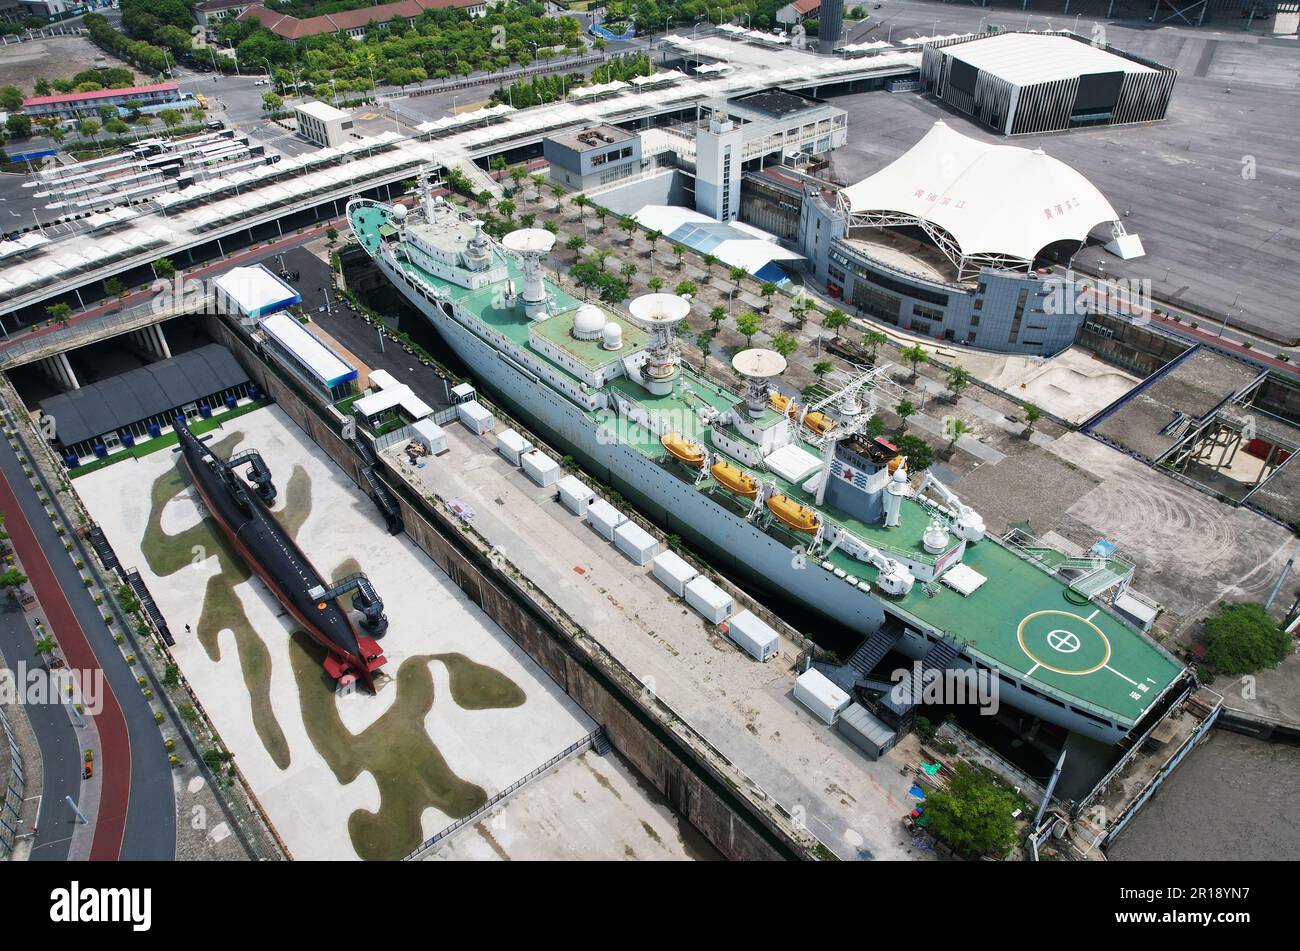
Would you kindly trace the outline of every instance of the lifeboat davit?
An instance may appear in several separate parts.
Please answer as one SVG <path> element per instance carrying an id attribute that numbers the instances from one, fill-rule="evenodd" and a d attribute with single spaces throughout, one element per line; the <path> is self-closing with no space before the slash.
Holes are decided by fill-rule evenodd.
<path id="1" fill-rule="evenodd" d="M 711 467 L 710 471 L 714 479 L 725 488 L 735 494 L 752 499 L 756 497 L 758 492 L 758 482 L 738 467 L 733 465 L 726 461 L 720 461 Z"/>
<path id="2" fill-rule="evenodd" d="M 694 468 L 701 468 L 705 462 L 706 454 L 702 446 L 678 433 L 669 432 L 664 434 L 661 438 L 661 443 L 670 455 L 679 461 Z"/>
<path id="3" fill-rule="evenodd" d="M 794 530 L 812 534 L 816 533 L 821 523 L 820 516 L 813 510 L 784 495 L 776 495 L 769 498 L 766 504 L 771 513 L 783 523 Z"/>
<path id="4" fill-rule="evenodd" d="M 833 429 L 837 424 L 836 420 L 826 415 L 819 412 L 810 412 L 803 417 L 803 423 L 810 429 L 819 435 L 823 435 Z"/>

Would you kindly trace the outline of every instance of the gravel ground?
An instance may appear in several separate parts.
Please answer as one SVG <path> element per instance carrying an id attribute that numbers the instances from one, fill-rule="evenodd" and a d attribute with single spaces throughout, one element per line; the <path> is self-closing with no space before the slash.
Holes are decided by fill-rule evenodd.
<path id="1" fill-rule="evenodd" d="M 18 86 L 27 96 L 32 95 L 35 82 L 40 79 L 50 80 L 68 78 L 83 70 L 93 68 L 95 64 L 95 57 L 102 52 L 85 37 L 67 36 L 30 41 L 19 44 L 12 43 L 0 49 L 0 85 L 11 84 Z M 110 66 L 121 67 L 126 65 L 109 56 Z"/>

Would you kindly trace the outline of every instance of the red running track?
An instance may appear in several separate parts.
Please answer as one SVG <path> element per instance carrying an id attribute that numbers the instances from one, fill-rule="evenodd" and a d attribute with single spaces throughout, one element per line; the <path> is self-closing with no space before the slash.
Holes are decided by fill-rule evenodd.
<path id="1" fill-rule="evenodd" d="M 55 577 L 53 570 L 28 521 L 6 477 L 0 471 L 0 510 L 6 513 L 5 529 L 22 562 L 43 611 L 46 624 L 55 635 L 69 667 L 84 672 L 100 670 L 99 662 Z M 101 794 L 90 854 L 91 861 L 114 861 L 120 858 L 131 786 L 131 765 L 130 744 L 125 720 L 117 700 L 101 671 L 103 698 L 101 712 L 93 717 L 100 738 L 100 749 L 95 765 L 101 780 Z"/>

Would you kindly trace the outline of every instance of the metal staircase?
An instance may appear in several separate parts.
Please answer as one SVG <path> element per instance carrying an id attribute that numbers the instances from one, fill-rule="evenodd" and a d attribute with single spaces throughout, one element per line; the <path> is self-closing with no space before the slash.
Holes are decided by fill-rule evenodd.
<path id="1" fill-rule="evenodd" d="M 360 475 L 365 485 L 367 493 L 384 519 L 388 532 L 392 535 L 400 534 L 405 529 L 399 506 L 385 484 L 381 481 L 373 467 L 367 466 L 360 470 Z"/>
<path id="2" fill-rule="evenodd" d="M 888 621 L 865 639 L 849 658 L 847 665 L 855 671 L 859 677 L 867 678 L 878 663 L 883 659 L 885 655 L 902 637 L 903 629 L 901 625 L 893 624 Z"/>
<path id="3" fill-rule="evenodd" d="M 162 615 L 137 569 L 132 568 L 125 571 L 126 579 L 140 603 L 142 608 L 156 628 L 167 646 L 174 646 L 175 642 Z"/>
<path id="4" fill-rule="evenodd" d="M 939 672 L 951 667 L 957 656 L 957 647 L 947 640 L 940 640 L 933 643 L 921 659 L 919 668 L 914 666 L 907 680 L 897 688 L 883 694 L 879 703 L 886 722 L 901 730 L 907 728 L 914 718 L 919 699 L 923 695 L 925 674 L 932 671 Z"/>
<path id="5" fill-rule="evenodd" d="M 869 679 L 872 671 L 901 638 L 904 630 L 902 625 L 887 617 L 885 623 L 873 633 L 868 635 L 844 664 L 835 664 L 816 660 L 811 665 L 843 690 L 850 693 L 859 687 L 870 690 L 890 689 L 891 684 Z"/>
<path id="6" fill-rule="evenodd" d="M 125 575 L 121 565 L 114 551 L 98 523 L 92 523 L 87 530 L 87 537 L 98 558 L 105 568 L 116 573 L 125 579 Z"/>

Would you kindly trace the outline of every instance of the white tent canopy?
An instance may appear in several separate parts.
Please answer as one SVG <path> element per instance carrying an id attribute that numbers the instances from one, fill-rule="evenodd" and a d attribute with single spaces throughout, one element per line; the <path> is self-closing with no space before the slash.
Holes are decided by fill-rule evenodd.
<path id="1" fill-rule="evenodd" d="M 917 144 L 885 168 L 840 192 L 854 223 L 879 226 L 915 224 L 921 226 L 949 256 L 1007 258 L 1030 264 L 1043 248 L 1057 241 L 1085 241 L 1093 227 L 1119 219 L 1109 201 L 1083 175 L 1039 149 L 989 144 L 964 136 L 939 120 Z"/>

